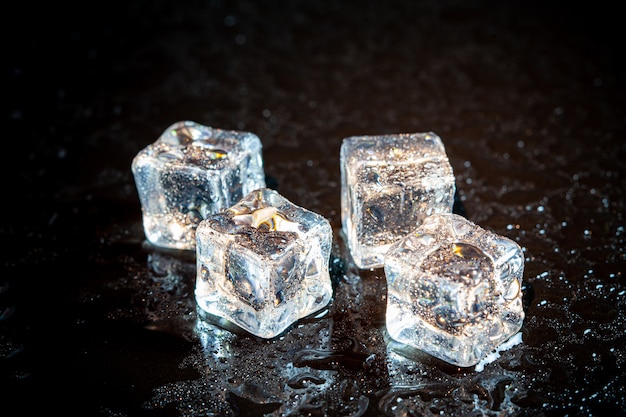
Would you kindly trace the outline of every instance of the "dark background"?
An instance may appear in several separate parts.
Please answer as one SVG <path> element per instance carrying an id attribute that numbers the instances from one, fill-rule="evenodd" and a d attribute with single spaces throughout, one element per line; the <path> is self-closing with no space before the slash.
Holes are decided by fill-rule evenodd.
<path id="1" fill-rule="evenodd" d="M 504 415 L 587 416 L 624 415 L 626 344 L 625 220 L 626 86 L 622 20 L 613 2 L 445 1 L 243 1 L 30 3 L 17 1 L 3 6 L 3 136 L 0 289 L 0 393 L 3 416 L 55 412 L 84 415 L 131 416 L 254 415 Z M 385 282 L 383 270 L 359 271 L 352 265 L 340 232 L 339 146 L 346 136 L 434 131 L 442 137 L 457 179 L 458 211 L 481 226 L 516 240 L 525 250 L 523 341 L 479 372 L 457 368 L 390 343 L 384 330 Z M 193 298 L 194 254 L 161 251 L 144 243 L 140 207 L 129 165 L 135 154 L 178 120 L 191 120 L 213 127 L 254 132 L 261 138 L 268 184 L 295 203 L 326 216 L 334 227 L 335 248 L 330 264 L 336 295 L 322 316 L 303 320 L 276 340 L 264 341 L 198 318 Z"/>

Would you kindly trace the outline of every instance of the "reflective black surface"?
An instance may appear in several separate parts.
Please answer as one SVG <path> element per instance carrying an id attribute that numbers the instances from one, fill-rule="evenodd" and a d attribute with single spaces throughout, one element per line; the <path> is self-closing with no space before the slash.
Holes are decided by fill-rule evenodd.
<path id="1" fill-rule="evenodd" d="M 75 6 L 21 3 L 7 6 L 3 65 L 5 116 L 0 280 L 0 374 L 2 415 L 33 415 L 50 411 L 107 416 L 276 415 L 508 415 L 585 416 L 624 415 L 626 343 L 625 221 L 625 70 L 618 10 L 602 2 L 580 5 L 567 2 L 265 2 L 194 1 L 183 4 L 160 2 L 97 2 Z M 339 148 L 342 138 L 354 135 L 434 131 L 442 137 L 457 179 L 457 211 L 483 227 L 516 240 L 525 250 L 523 341 L 480 371 L 455 367 L 390 342 L 385 331 L 385 278 L 382 270 L 360 271 L 352 265 L 340 232 Z M 261 137 L 268 184 L 295 203 L 328 217 L 335 230 L 331 269 L 335 286 L 334 299 L 322 313 L 301 321 L 275 340 L 263 340 L 198 315 L 193 297 L 195 274 L 194 254 L 160 250 L 145 244 L 139 203 L 129 166 L 135 154 L 178 120 L 191 120 L 214 127 L 252 131 Z"/>

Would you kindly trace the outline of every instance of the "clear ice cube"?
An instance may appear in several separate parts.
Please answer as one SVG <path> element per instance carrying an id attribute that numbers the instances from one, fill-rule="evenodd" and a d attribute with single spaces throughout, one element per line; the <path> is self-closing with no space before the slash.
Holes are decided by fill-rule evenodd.
<path id="1" fill-rule="evenodd" d="M 192 250 L 196 248 L 195 229 L 206 216 L 227 208 L 253 190 L 266 186 L 261 151 L 261 141 L 256 135 L 247 132 L 224 130 L 201 125 L 191 121 L 181 121 L 169 126 L 157 140 L 140 151 L 132 161 L 132 169 L 142 209 L 144 231 L 149 242 L 157 246 L 175 249 Z"/>
<path id="2" fill-rule="evenodd" d="M 524 317 L 521 288 L 524 265 L 524 255 L 519 245 L 510 239 L 484 229 L 457 214 L 444 213 L 433 215 L 425 219 L 420 227 L 392 245 L 386 254 L 384 269 L 388 287 L 386 319 L 387 333 L 395 340 L 423 351 L 457 366 L 465 367 L 475 365 L 501 344 L 520 330 Z"/>
<path id="3" fill-rule="evenodd" d="M 294 322 L 323 308 L 329 303 L 332 293 L 329 268 L 332 234 L 330 222 L 322 216 L 292 203 L 275 191 L 266 187 L 252 192 L 230 208 L 210 216 L 199 225 L 196 232 L 197 244 L 197 275 L 195 297 L 200 308 L 211 315 L 226 319 L 253 334 L 265 338 L 271 338 L 281 333 Z"/>
<path id="4" fill-rule="evenodd" d="M 390 245 L 416 228 L 426 216 L 436 213 L 451 212 L 454 201 L 455 179 L 441 138 L 432 132 L 426 133 L 402 134 L 375 136 L 357 136 L 344 139 L 340 151 L 341 181 L 341 207 L 342 227 L 352 256 L 356 266 L 363 269 L 383 267 L 385 253 Z"/>

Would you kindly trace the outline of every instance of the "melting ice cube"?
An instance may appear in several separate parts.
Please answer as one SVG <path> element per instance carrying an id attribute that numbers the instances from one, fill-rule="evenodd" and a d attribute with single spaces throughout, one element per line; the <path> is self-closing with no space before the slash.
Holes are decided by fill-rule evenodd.
<path id="1" fill-rule="evenodd" d="M 208 313 L 228 320 L 255 335 L 269 339 L 279 334 L 297 320 L 325 307 L 331 299 L 332 289 L 329 272 L 329 261 L 332 239 L 332 231 L 329 221 L 320 215 L 293 204 L 274 190 L 263 188 L 252 192 L 228 209 L 210 216 L 197 227 L 197 268 L 196 299 L 200 308 Z"/>
<path id="2" fill-rule="evenodd" d="M 388 288 L 386 320 L 388 333 L 393 339 L 424 351 L 434 356 L 456 365 L 465 367 L 475 365 L 501 344 L 520 330 L 524 317 L 521 288 L 524 265 L 523 253 L 518 244 L 507 238 L 485 230 L 457 214 L 443 213 L 427 217 L 418 228 L 392 245 L 386 254 L 384 267 Z"/>
<path id="3" fill-rule="evenodd" d="M 358 268 L 382 268 L 385 254 L 390 245 L 416 228 L 426 216 L 436 213 L 452 211 L 455 189 L 455 179 L 441 139 L 436 133 L 423 133 L 349 137 L 344 139 L 340 150 L 341 176 L 341 211 L 343 231 L 347 238 L 347 243 L 355 263 Z"/>
<path id="4" fill-rule="evenodd" d="M 254 189 L 265 187 L 265 182 L 260 139 L 252 133 L 217 129 L 188 121 L 181 121 L 170 126 L 156 141 L 140 151 L 133 160 L 132 168 L 142 208 L 144 230 L 148 241 L 155 245 L 168 248 L 193 250 L 195 246 L 195 228 L 206 216 L 227 208 Z"/>

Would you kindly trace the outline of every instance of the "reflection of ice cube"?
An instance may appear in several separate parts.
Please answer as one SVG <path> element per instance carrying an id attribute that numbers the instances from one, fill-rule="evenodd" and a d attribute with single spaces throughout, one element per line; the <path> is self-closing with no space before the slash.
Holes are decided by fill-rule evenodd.
<path id="1" fill-rule="evenodd" d="M 425 133 L 350 137 L 343 140 L 340 154 L 342 185 L 341 199 L 342 227 L 355 264 L 360 268 L 371 268 L 382 267 L 385 252 L 391 244 L 417 227 L 427 215 L 443 212 L 451 212 L 454 200 L 455 180 L 442 141 L 435 133 Z"/>
<path id="2" fill-rule="evenodd" d="M 385 257 L 385 271 L 388 287 L 388 296 L 386 317 L 388 334 L 396 340 L 424 351 L 434 356 L 459 366 L 470 366 L 477 363 L 520 329 L 524 318 L 521 296 L 521 287 L 524 264 L 523 252 L 516 242 L 483 229 L 462 217 L 451 213 L 431 215 L 414 231 L 391 246 Z"/>
<path id="3" fill-rule="evenodd" d="M 328 270 L 332 238 L 332 231 L 329 221 L 322 216 L 293 204 L 273 190 L 263 188 L 252 192 L 236 204 L 228 209 L 210 216 L 197 227 L 197 271 L 196 298 L 200 307 L 209 313 L 227 319 L 257 336 L 269 338 L 279 334 L 295 321 L 324 307 L 331 299 L 332 289 Z"/>
<path id="4" fill-rule="evenodd" d="M 260 139 L 252 133 L 217 129 L 187 121 L 181 121 L 172 125 L 154 142 L 139 152 L 133 160 L 132 168 L 142 208 L 144 229 L 148 241 L 155 245 L 168 248 L 191 250 L 195 248 L 195 228 L 206 216 L 227 208 L 251 191 L 265 186 Z"/>
<path id="5" fill-rule="evenodd" d="M 182 251 L 155 247 L 146 242 L 144 246 L 148 254 L 147 259 L 148 273 L 145 280 L 133 280 L 137 286 L 141 288 L 141 295 L 137 297 L 145 308 L 145 313 L 149 322 L 145 324 L 145 329 L 169 332 L 173 331 L 185 333 L 188 329 L 188 322 L 195 310 L 195 304 L 193 299 L 189 297 L 193 286 L 195 275 L 195 258 L 190 251 Z"/>
<path id="6" fill-rule="evenodd" d="M 326 317 L 307 322 L 307 326 L 298 326 L 282 337 L 276 338 L 269 343 L 260 343 L 252 337 L 237 337 L 238 328 L 231 332 L 223 328 L 224 321 L 205 315 L 200 311 L 200 318 L 196 323 L 196 332 L 201 344 L 203 357 L 194 356 L 188 363 L 193 363 L 202 375 L 201 379 L 189 385 L 189 391 L 183 385 L 178 391 L 166 386 L 160 389 L 168 398 L 157 398 L 160 407 L 168 403 L 182 411 L 181 415 L 240 415 L 242 402 L 265 408 L 265 412 L 255 413 L 269 416 L 322 415 L 332 415 L 337 406 L 328 400 L 342 397 L 336 390 L 347 388 L 336 383 L 337 371 L 323 366 L 325 360 L 334 354 L 331 348 L 332 318 Z M 192 395 L 177 396 L 179 392 L 191 392 Z M 343 400 L 341 405 L 347 408 L 352 404 Z M 270 413 L 268 405 L 274 408 Z"/>
<path id="7" fill-rule="evenodd" d="M 391 339 L 387 339 L 386 361 L 389 389 L 381 396 L 378 405 L 382 415 L 404 416 L 411 415 L 430 416 L 444 414 L 434 410 L 445 410 L 445 415 L 472 416 L 502 416 L 519 415 L 521 408 L 511 400 L 523 397 L 528 376 L 522 371 L 511 369 L 519 357 L 511 353 L 503 361 L 502 366 L 494 366 L 480 372 L 458 372 L 454 366 L 443 367 L 433 361 L 437 360 L 419 350 Z M 500 347 L 510 348 L 509 344 L 519 338 L 519 332 Z"/>

